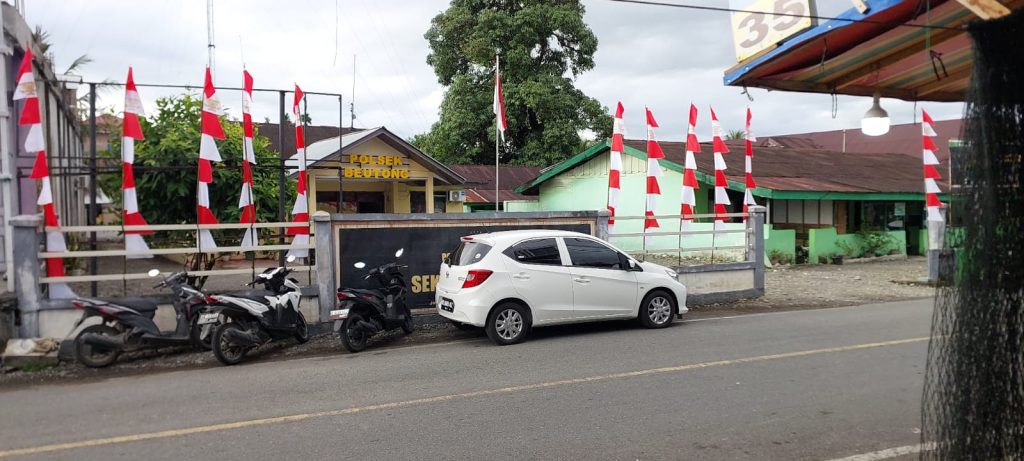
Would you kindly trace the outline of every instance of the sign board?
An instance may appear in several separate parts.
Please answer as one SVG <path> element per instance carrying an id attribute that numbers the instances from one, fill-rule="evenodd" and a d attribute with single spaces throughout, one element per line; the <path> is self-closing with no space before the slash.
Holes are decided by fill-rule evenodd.
<path id="1" fill-rule="evenodd" d="M 896 202 L 895 205 L 894 215 L 897 217 L 901 217 L 906 216 L 906 203 L 904 202 Z"/>
<path id="2" fill-rule="evenodd" d="M 348 157 L 348 165 L 343 168 L 343 178 L 382 179 L 410 179 L 410 174 L 408 161 L 401 156 L 395 155 L 383 155 L 351 154 Z"/>
<path id="3" fill-rule="evenodd" d="M 456 249 L 462 236 L 491 232 L 522 229 L 558 229 L 591 234 L 591 224 L 571 224 L 543 225 L 525 224 L 521 226 L 509 225 L 481 226 L 477 225 L 420 227 L 359 228 L 338 228 L 340 287 L 349 287 L 370 289 L 379 287 L 375 280 L 366 281 L 361 278 L 369 269 L 395 260 L 394 255 L 399 248 L 404 248 L 404 254 L 399 260 L 410 267 L 405 273 L 410 290 L 407 302 L 412 307 L 428 307 L 434 300 L 435 287 L 438 282 L 440 265 L 443 258 Z M 361 261 L 367 264 L 366 269 L 355 269 L 354 264 Z"/>
<path id="4" fill-rule="evenodd" d="M 741 62 L 748 58 L 814 26 L 815 22 L 810 16 L 814 15 L 814 6 L 811 0 L 732 0 L 729 5 L 734 9 L 743 11 L 731 13 L 732 30 L 737 61 Z"/>

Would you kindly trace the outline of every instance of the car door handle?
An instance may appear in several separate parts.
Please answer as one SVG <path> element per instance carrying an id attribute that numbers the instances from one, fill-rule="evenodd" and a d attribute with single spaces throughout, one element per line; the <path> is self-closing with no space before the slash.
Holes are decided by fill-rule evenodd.
<path id="1" fill-rule="evenodd" d="M 574 281 L 579 283 L 584 284 L 590 283 L 590 279 L 589 279 L 585 277 L 578 277 L 573 279 Z"/>
<path id="2" fill-rule="evenodd" d="M 530 276 L 526 273 L 522 272 L 521 273 L 517 273 L 512 275 L 513 278 L 519 280 L 530 280 Z"/>

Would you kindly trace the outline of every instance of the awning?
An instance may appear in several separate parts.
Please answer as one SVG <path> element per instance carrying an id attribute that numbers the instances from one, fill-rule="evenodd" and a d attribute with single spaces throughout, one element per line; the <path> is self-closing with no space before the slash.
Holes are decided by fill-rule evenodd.
<path id="1" fill-rule="evenodd" d="M 744 61 L 726 72 L 724 79 L 726 85 L 802 92 L 870 96 L 877 92 L 883 97 L 896 98 L 911 101 L 962 101 L 969 82 L 973 59 L 970 40 L 962 26 L 978 17 L 956 0 L 931 0 L 930 4 L 913 0 L 866 0 L 870 10 L 863 14 L 852 8 L 836 18 L 871 21 L 855 22 L 836 19 L 825 22 L 782 43 L 772 50 Z M 1024 7 L 1024 0 L 1002 1 L 1010 10 Z M 899 24 L 929 25 L 938 28 L 906 27 Z"/>

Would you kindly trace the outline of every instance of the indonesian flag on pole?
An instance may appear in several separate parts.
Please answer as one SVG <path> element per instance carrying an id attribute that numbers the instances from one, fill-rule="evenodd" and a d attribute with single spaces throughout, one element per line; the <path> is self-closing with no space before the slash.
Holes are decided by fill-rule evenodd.
<path id="1" fill-rule="evenodd" d="M 238 207 L 242 209 L 240 223 L 255 223 L 256 219 L 253 195 L 254 181 L 251 166 L 256 164 L 253 144 L 254 132 L 252 119 L 253 87 L 253 78 L 247 71 L 243 71 L 243 99 L 242 103 L 244 136 L 243 141 L 243 159 L 242 164 L 243 180 Z M 255 233 L 255 229 L 249 227 L 245 232 L 241 243 L 241 247 L 253 247 L 258 243 Z"/>
<path id="2" fill-rule="evenodd" d="M 507 128 L 507 122 L 505 108 L 505 104 L 503 95 L 499 65 L 499 59 L 496 55 L 495 78 L 495 87 L 494 94 L 493 111 L 496 117 L 496 124 L 499 136 L 503 143 L 505 139 L 505 132 Z"/>
<path id="3" fill-rule="evenodd" d="M 711 109 L 713 145 L 715 168 L 715 215 L 714 230 L 724 230 L 724 225 L 727 218 L 721 215 L 726 214 L 727 210 L 726 206 L 731 204 L 727 192 L 728 183 L 725 175 L 726 165 L 723 154 L 730 152 L 722 139 L 723 129 L 712 107 Z"/>
<path id="4" fill-rule="evenodd" d="M 133 78 L 133 69 L 129 67 L 126 83 L 125 104 L 123 118 L 122 153 L 123 179 L 122 185 L 123 195 L 123 223 L 127 226 L 134 226 L 147 225 L 139 210 L 136 192 L 133 168 L 135 152 L 134 141 L 144 139 L 139 119 L 140 116 L 145 116 L 143 106 Z M 125 230 L 125 251 L 145 253 L 126 256 L 130 259 L 137 259 L 152 258 L 153 254 L 147 254 L 150 249 L 142 236 L 152 234 L 154 231 L 131 231 Z"/>
<path id="5" fill-rule="evenodd" d="M 201 134 L 197 191 L 197 212 L 199 224 L 218 224 L 219 222 L 210 209 L 209 186 L 213 181 L 212 162 L 222 162 L 215 140 L 226 138 L 218 116 L 222 114 L 221 103 L 217 97 L 210 70 L 207 66 L 205 76 L 201 126 Z M 198 244 L 200 251 L 218 248 L 209 229 L 199 229 Z"/>
<path id="6" fill-rule="evenodd" d="M 658 179 L 661 175 L 661 168 L 659 164 L 659 159 L 665 158 L 664 154 L 660 146 L 655 137 L 654 130 L 658 125 L 650 109 L 646 108 L 647 140 L 648 168 L 647 172 L 645 213 L 644 230 L 645 234 L 649 229 L 656 229 L 660 227 L 655 217 L 656 203 L 657 196 L 661 194 Z M 650 245 L 650 237 L 645 237 L 645 244 Z"/>
<path id="7" fill-rule="evenodd" d="M 752 116 L 751 110 L 747 107 L 746 116 L 746 121 L 744 133 L 745 145 L 745 192 L 743 208 L 743 213 L 748 213 L 750 206 L 757 206 L 756 202 L 753 197 L 752 190 L 757 187 L 752 174 L 753 142 L 756 142 L 756 138 L 753 134 L 750 127 Z"/>
<path id="8" fill-rule="evenodd" d="M 37 155 L 29 178 L 39 180 L 40 188 L 37 204 L 43 208 L 45 227 L 60 227 L 60 222 L 55 210 L 48 167 L 45 140 L 42 129 L 39 103 L 33 70 L 33 58 L 31 49 L 27 48 L 24 58 L 17 72 L 16 85 L 13 95 L 13 100 L 24 100 L 22 111 L 17 124 L 28 127 L 24 146 L 26 151 Z M 67 248 L 62 232 L 46 230 L 46 252 L 66 252 Z M 75 294 L 66 283 L 51 283 L 49 287 L 49 298 L 54 299 L 75 298 Z M 46 277 L 64 277 L 65 272 L 62 258 L 46 258 Z"/>
<path id="9" fill-rule="evenodd" d="M 695 158 L 695 153 L 700 153 L 700 145 L 695 131 L 698 115 L 698 110 L 696 106 L 691 103 L 688 122 L 682 196 L 680 230 L 684 232 L 690 230 L 690 226 L 693 220 L 687 217 L 694 214 L 696 206 L 696 198 L 695 191 L 699 189 L 699 185 L 696 174 L 697 168 Z"/>
<path id="10" fill-rule="evenodd" d="M 922 109 L 923 118 L 922 127 L 923 168 L 924 174 L 925 191 L 927 215 L 926 221 L 944 222 L 944 218 L 941 210 L 942 204 L 939 199 L 938 195 L 941 191 L 937 183 L 941 176 L 935 166 L 940 164 L 935 153 L 938 149 L 933 139 L 937 134 L 934 129 L 934 123 L 932 119 L 926 111 Z"/>
<path id="11" fill-rule="evenodd" d="M 292 223 L 306 223 L 305 227 L 288 227 L 285 234 L 294 236 L 292 243 L 292 247 L 308 245 L 310 241 L 308 202 L 306 194 L 307 186 L 306 158 L 303 127 L 300 121 L 301 110 L 300 105 L 305 95 L 296 83 L 293 104 L 293 113 L 296 118 L 296 144 L 298 164 L 298 176 L 296 200 L 292 210 Z M 308 248 L 292 248 L 288 254 L 299 258 L 308 257 Z"/>
<path id="12" fill-rule="evenodd" d="M 619 101 L 614 117 L 612 138 L 611 141 L 607 208 L 610 213 L 608 224 L 608 229 L 609 233 L 613 232 L 615 223 L 614 219 L 620 191 L 621 189 L 621 174 L 623 169 L 622 158 L 622 154 L 624 150 L 624 143 L 625 127 L 623 119 L 624 109 Z"/>

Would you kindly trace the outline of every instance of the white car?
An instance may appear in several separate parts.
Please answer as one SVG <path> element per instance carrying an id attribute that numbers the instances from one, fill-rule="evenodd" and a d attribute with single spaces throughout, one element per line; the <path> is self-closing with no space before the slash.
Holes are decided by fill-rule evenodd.
<path id="1" fill-rule="evenodd" d="M 500 345 L 517 343 L 523 339 L 531 327 L 612 319 L 638 319 L 643 326 L 650 328 L 666 327 L 677 317 L 689 311 L 685 306 L 687 291 L 673 270 L 659 265 L 638 261 L 600 239 L 581 233 L 552 230 L 519 230 L 475 235 L 462 238 L 460 246 L 441 265 L 435 300 L 439 314 L 458 324 L 483 327 L 492 341 Z"/>

